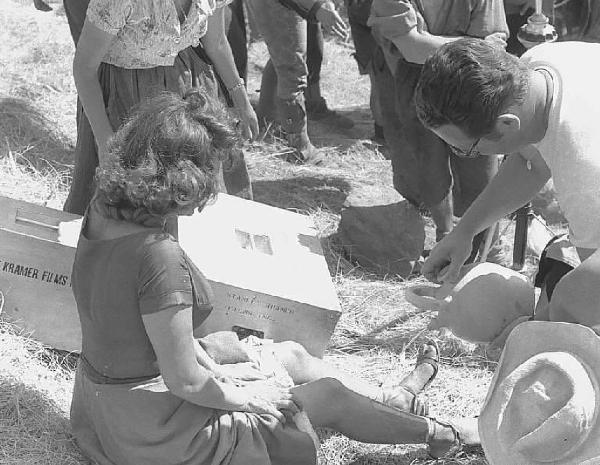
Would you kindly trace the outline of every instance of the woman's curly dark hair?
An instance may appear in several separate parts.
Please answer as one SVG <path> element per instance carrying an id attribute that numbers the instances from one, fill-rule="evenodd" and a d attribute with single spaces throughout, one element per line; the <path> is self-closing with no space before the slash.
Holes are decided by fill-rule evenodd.
<path id="1" fill-rule="evenodd" d="M 223 105 L 200 90 L 191 89 L 182 97 L 174 93 L 165 92 L 143 102 L 137 107 L 109 143 L 109 161 L 96 171 L 96 203 L 105 216 L 115 219 L 126 220 L 150 226 L 163 223 L 167 216 L 176 214 L 184 208 L 202 208 L 217 192 L 221 160 L 231 151 L 236 149 L 241 140 L 233 120 Z"/>

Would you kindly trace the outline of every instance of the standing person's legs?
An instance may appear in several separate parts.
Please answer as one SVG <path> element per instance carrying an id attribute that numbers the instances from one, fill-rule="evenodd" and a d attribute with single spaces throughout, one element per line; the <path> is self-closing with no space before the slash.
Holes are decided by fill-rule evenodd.
<path id="1" fill-rule="evenodd" d="M 375 83 L 375 74 L 370 64 L 370 68 L 368 73 L 370 84 L 370 97 L 369 102 L 372 115 L 374 122 L 374 132 L 372 139 L 377 142 L 385 143 L 383 116 L 380 102 L 381 98 L 378 94 L 378 89 Z"/>
<path id="2" fill-rule="evenodd" d="M 373 56 L 378 46 L 374 38 L 371 33 L 371 29 L 367 24 L 371 8 L 372 0 L 346 0 L 346 6 L 348 13 L 348 18 L 355 51 L 353 55 L 357 63 L 360 75 L 368 74 L 370 81 L 370 108 L 374 121 L 375 139 L 383 139 L 383 119 L 381 111 L 373 67 Z"/>
<path id="3" fill-rule="evenodd" d="M 260 123 L 266 126 L 268 124 L 277 121 L 277 75 L 272 60 L 269 58 L 262 72 L 259 98 L 257 110 L 257 116 Z"/>
<path id="4" fill-rule="evenodd" d="M 307 69 L 305 61 L 306 47 L 306 23 L 297 13 L 273 0 L 249 0 L 248 6 L 252 11 L 258 27 L 267 45 L 277 79 L 277 93 L 276 102 L 282 129 L 286 132 L 288 144 L 295 149 L 295 157 L 300 161 L 317 163 L 321 161 L 319 153 L 310 142 L 307 131 L 307 119 L 303 93 L 307 82 Z M 262 92 L 272 93 L 272 89 L 260 87 Z"/>
<path id="5" fill-rule="evenodd" d="M 416 206 L 424 206 L 429 210 L 436 227 L 436 240 L 440 240 L 453 229 L 453 208 L 451 191 L 452 179 L 448 149 L 445 143 L 433 133 L 425 128 L 418 119 L 413 99 L 415 87 L 419 79 L 421 67 L 404 61 L 397 62 L 395 74 L 392 76 L 388 69 L 387 79 L 393 81 L 393 92 L 379 98 L 382 106 L 388 101 L 387 105 L 393 105 L 394 118 L 397 122 L 397 135 L 390 136 L 388 117 L 384 112 L 384 132 L 392 163 L 394 187 L 404 197 Z"/>
<path id="6" fill-rule="evenodd" d="M 398 119 L 393 97 L 395 93 L 395 84 L 393 76 L 385 60 L 382 49 L 378 46 L 374 50 L 370 65 L 372 92 L 371 97 L 377 99 L 377 107 L 384 137 L 387 143 L 387 149 L 384 153 L 388 159 L 394 160 L 393 151 L 402 149 L 403 145 L 401 134 L 401 127 Z M 416 199 L 406 198 L 412 202 Z M 393 168 L 395 174 L 397 170 Z M 394 185 L 396 184 L 396 180 L 394 180 Z"/>
<path id="7" fill-rule="evenodd" d="M 232 50 L 235 64 L 240 77 L 247 83 L 247 76 L 248 54 L 247 45 L 246 24 L 243 4 L 243 0 L 235 0 L 229 4 L 226 24 L 227 38 Z"/>
<path id="8" fill-rule="evenodd" d="M 77 44 L 80 35 L 84 24 L 89 0 L 63 0 L 63 4 L 69 27 L 74 43 Z"/>
<path id="9" fill-rule="evenodd" d="M 349 129 L 353 127 L 354 123 L 351 119 L 347 118 L 328 108 L 326 100 L 321 94 L 320 79 L 324 54 L 324 42 L 322 28 L 320 23 L 315 23 L 307 22 L 307 47 L 306 60 L 308 72 L 307 83 L 307 87 L 304 93 L 306 104 L 307 113 L 310 119 L 322 121 L 339 127 L 343 129 Z"/>
<path id="10" fill-rule="evenodd" d="M 97 149 L 90 124 L 83 110 L 81 103 L 78 98 L 77 105 L 77 138 L 75 152 L 76 157 L 70 190 L 63 209 L 69 213 L 83 214 L 92 196 L 94 174 L 98 161 Z M 65 12 L 73 40 L 76 45 L 80 36 L 85 20 L 89 0 L 63 0 Z"/>
<path id="11" fill-rule="evenodd" d="M 306 62 L 308 71 L 307 82 L 307 88 L 305 91 L 305 96 L 307 103 L 307 107 L 315 100 L 321 97 L 320 92 L 320 77 L 324 53 L 324 44 L 322 28 L 320 23 L 311 22 L 307 22 L 307 47 Z M 314 93 L 314 99 L 312 93 Z"/>

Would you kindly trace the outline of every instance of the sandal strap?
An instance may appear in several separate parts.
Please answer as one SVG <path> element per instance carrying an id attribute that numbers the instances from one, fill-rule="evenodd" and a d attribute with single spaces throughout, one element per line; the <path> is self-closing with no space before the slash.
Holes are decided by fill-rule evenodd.
<path id="1" fill-rule="evenodd" d="M 427 416 L 429 412 L 429 403 L 427 397 L 415 392 L 412 388 L 403 385 L 399 385 L 393 389 L 380 389 L 380 395 L 377 400 L 386 405 L 404 411 L 408 410 L 400 408 L 394 404 L 394 399 L 397 394 L 397 389 L 402 389 L 412 395 L 412 399 L 410 402 L 410 407 L 407 412 L 419 416 Z"/>
<path id="2" fill-rule="evenodd" d="M 433 434 L 429 433 L 428 442 L 432 439 L 434 439 L 437 432 L 438 425 L 446 427 L 451 429 L 453 433 L 454 437 L 454 441 L 452 446 L 445 452 L 439 456 L 434 455 L 430 449 L 428 455 L 433 459 L 442 459 L 454 457 L 457 454 L 463 449 L 464 445 L 459 432 L 457 428 L 451 423 L 446 421 L 438 420 L 434 418 L 430 418 L 432 424 L 432 428 L 430 424 L 430 431 L 433 430 Z"/>
<path id="3" fill-rule="evenodd" d="M 433 340 L 428 340 L 425 344 L 435 347 L 436 351 L 436 357 L 434 358 L 428 355 L 419 354 L 416 361 L 416 366 L 423 364 L 429 364 L 433 369 L 433 373 L 424 385 L 423 390 L 427 388 L 435 379 L 439 371 L 440 359 L 440 350 L 438 344 Z"/>

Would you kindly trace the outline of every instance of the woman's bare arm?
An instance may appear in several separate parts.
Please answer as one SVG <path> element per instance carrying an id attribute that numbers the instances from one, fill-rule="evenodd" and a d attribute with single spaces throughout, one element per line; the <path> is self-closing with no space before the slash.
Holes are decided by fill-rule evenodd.
<path id="1" fill-rule="evenodd" d="M 233 384 L 223 383 L 214 378 L 213 373 L 199 363 L 196 342 L 193 337 L 192 318 L 192 308 L 173 307 L 154 313 L 142 315 L 144 326 L 154 349 L 165 384 L 173 394 L 195 404 L 216 409 L 232 411 L 243 411 L 270 414 L 285 422 L 281 409 L 296 413 L 298 409 L 293 402 L 291 393 L 287 390 L 263 386 L 258 390 L 251 387 L 239 387 Z"/>
<path id="2" fill-rule="evenodd" d="M 219 8 L 208 20 L 207 31 L 201 40 L 204 49 L 211 60 L 218 74 L 229 91 L 230 96 L 239 115 L 244 122 L 246 127 L 246 136 L 251 139 L 257 138 L 259 130 L 257 118 L 248 98 L 246 90 L 236 69 L 231 49 L 225 33 L 224 22 L 224 13 L 223 8 Z"/>
<path id="3" fill-rule="evenodd" d="M 98 70 L 103 58 L 107 52 L 114 37 L 95 26 L 86 20 L 84 24 L 80 38 L 78 42 L 73 63 L 73 74 L 76 87 L 86 115 L 90 123 L 98 148 L 100 163 L 102 163 L 105 155 L 107 142 L 113 133 L 113 129 L 109 121 L 104 104 L 104 100 L 98 77 Z"/>

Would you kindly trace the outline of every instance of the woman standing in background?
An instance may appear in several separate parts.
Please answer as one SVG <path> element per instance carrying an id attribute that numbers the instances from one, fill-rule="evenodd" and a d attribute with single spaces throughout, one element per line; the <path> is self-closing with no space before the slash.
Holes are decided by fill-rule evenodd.
<path id="1" fill-rule="evenodd" d="M 142 100 L 168 89 L 181 95 L 190 87 L 200 87 L 213 97 L 218 96 L 219 86 L 213 67 L 228 90 L 247 137 L 255 137 L 258 131 L 256 116 L 249 102 L 244 85 L 237 72 L 224 30 L 222 8 L 228 0 L 90 0 L 65 0 L 64 5 L 73 36 L 77 43 L 73 69 L 76 86 L 85 115 L 79 115 L 75 166 L 71 188 L 64 209 L 73 213 L 83 214 L 89 203 L 93 190 L 93 176 L 98 163 L 102 162 L 108 139 L 121 124 L 131 108 Z M 245 197 L 251 197 L 251 187 L 243 155 L 240 149 L 223 161 L 223 179 L 227 192 Z M 83 16 L 85 21 L 80 32 L 78 26 Z"/>

